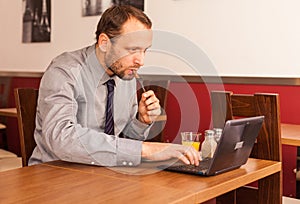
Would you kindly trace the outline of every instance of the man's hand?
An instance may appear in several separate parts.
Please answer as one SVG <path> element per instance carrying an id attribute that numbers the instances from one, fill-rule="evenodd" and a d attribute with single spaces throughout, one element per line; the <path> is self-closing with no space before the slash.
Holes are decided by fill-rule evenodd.
<path id="1" fill-rule="evenodd" d="M 167 160 L 173 158 L 177 158 L 179 159 L 186 164 L 191 164 L 197 166 L 198 166 L 201 159 L 200 153 L 197 151 L 191 146 L 185 146 L 178 144 L 166 143 L 144 142 L 143 141 L 142 150 L 142 158 L 144 159 L 156 161 L 160 161 Z"/>
<path id="2" fill-rule="evenodd" d="M 155 119 L 155 118 L 161 114 L 161 108 L 159 103 L 159 99 L 157 98 L 152 90 L 150 90 L 142 94 L 141 101 L 140 99 L 138 110 L 139 114 L 138 115 L 138 119 L 142 122 L 147 124 L 151 124 Z"/>

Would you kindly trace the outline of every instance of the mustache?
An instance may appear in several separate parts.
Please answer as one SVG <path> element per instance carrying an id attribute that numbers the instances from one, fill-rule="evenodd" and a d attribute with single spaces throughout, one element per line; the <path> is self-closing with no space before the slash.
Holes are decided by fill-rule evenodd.
<path id="1" fill-rule="evenodd" d="M 135 65 L 128 67 L 130 68 L 139 69 L 141 66 L 137 64 L 133 64 Z"/>

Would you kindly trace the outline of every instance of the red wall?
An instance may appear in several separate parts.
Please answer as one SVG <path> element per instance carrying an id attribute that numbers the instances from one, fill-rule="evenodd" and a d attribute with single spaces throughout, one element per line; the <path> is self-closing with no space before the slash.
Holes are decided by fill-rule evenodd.
<path id="1" fill-rule="evenodd" d="M 209 91 L 205 84 L 201 83 L 189 83 L 189 86 L 183 83 L 171 83 L 170 88 L 170 92 L 171 92 L 168 96 L 167 105 L 167 109 L 168 121 L 166 127 L 166 140 L 172 141 L 175 135 L 179 135 L 179 128 L 181 125 L 183 129 L 189 128 L 189 124 L 186 121 L 195 119 L 196 115 L 200 114 L 200 120 L 198 130 L 202 131 L 210 127 L 211 117 Z M 298 105 L 300 100 L 300 86 L 282 86 L 260 85 L 253 85 L 231 84 L 224 84 L 224 89 L 228 91 L 232 91 L 235 93 L 248 93 L 252 94 L 256 92 L 274 93 L 278 93 L 280 100 L 281 118 L 281 122 L 286 123 L 300 124 L 300 105 Z M 197 99 L 197 104 L 190 100 L 189 95 L 187 98 L 187 91 L 190 87 L 192 89 Z M 199 111 L 201 113 L 196 113 L 193 105 L 198 105 Z M 185 121 L 180 121 L 181 115 L 185 114 Z M 184 109 L 188 113 L 182 113 L 182 106 L 188 106 Z M 216 90 L 220 87 L 216 87 L 215 91 Z"/>
<path id="2" fill-rule="evenodd" d="M 165 130 L 165 142 L 180 142 L 179 136 L 179 132 L 184 131 L 198 131 L 202 132 L 206 129 L 211 128 L 211 112 L 209 94 L 210 90 L 222 90 L 222 86 L 218 85 L 198 83 L 190 83 L 172 82 L 170 86 L 166 110 L 168 118 Z M 280 93 L 281 122 L 288 123 L 300 124 L 300 107 L 298 104 L 300 100 L 300 86 L 284 86 L 262 85 L 225 84 L 224 89 L 238 93 L 250 93 L 259 92 Z M 294 147 L 283 145 L 283 167 L 284 189 L 284 195 L 287 195 L 295 197 L 296 192 L 295 188 L 296 184 L 295 175 L 292 170 L 296 167 L 296 148 Z M 8 118 L 8 142 L 10 150 L 20 155 L 20 148 L 19 144 L 17 122 L 16 118 Z M 13 89 L 19 87 L 31 87 L 38 88 L 40 80 L 39 78 L 23 78 L 13 77 L 11 84 L 11 90 L 9 102 L 10 108 L 15 106 L 13 93 Z"/>

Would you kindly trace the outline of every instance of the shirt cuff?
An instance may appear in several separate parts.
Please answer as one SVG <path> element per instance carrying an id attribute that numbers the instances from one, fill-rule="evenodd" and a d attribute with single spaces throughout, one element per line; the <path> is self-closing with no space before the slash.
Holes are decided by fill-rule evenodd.
<path id="1" fill-rule="evenodd" d="M 134 119 L 133 122 L 135 128 L 133 129 L 135 129 L 137 133 L 143 134 L 147 128 L 150 128 L 152 126 L 153 122 L 150 124 L 146 124 L 142 122 L 137 119 Z"/>
<path id="2" fill-rule="evenodd" d="M 117 166 L 136 166 L 140 164 L 141 162 L 142 142 L 143 141 L 131 140 L 132 139 L 119 138 L 118 142 L 117 146 L 118 144 L 117 150 L 118 148 L 117 155 Z"/>

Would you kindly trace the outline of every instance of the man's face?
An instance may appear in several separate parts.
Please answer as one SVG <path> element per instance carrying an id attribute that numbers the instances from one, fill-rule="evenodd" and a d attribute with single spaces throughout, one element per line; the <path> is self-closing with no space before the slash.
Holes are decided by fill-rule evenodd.
<path id="1" fill-rule="evenodd" d="M 110 40 L 109 44 L 104 60 L 105 64 L 113 74 L 124 80 L 130 80 L 134 78 L 134 74 L 140 67 L 144 65 L 144 59 L 146 50 L 151 46 L 152 42 L 152 31 L 146 28 L 143 24 L 136 20 L 132 19 L 123 24 L 122 34 Z"/>

